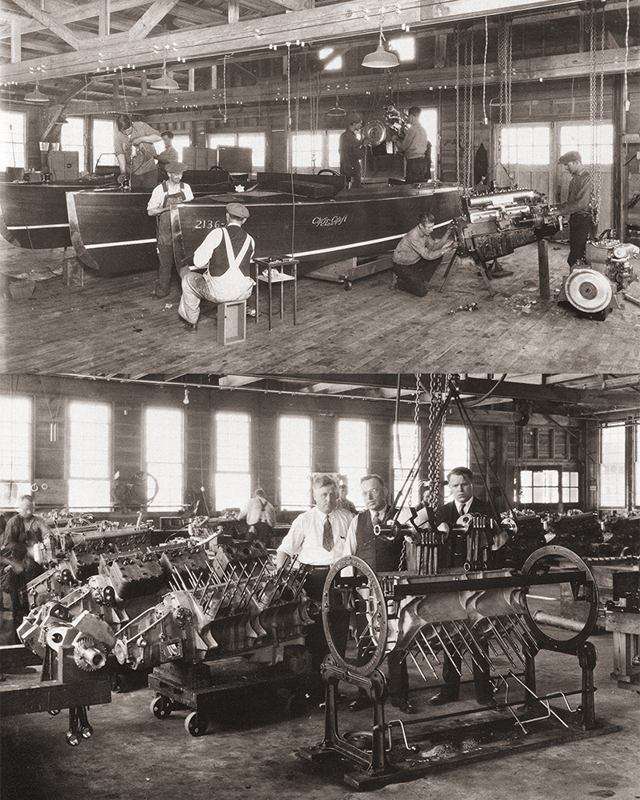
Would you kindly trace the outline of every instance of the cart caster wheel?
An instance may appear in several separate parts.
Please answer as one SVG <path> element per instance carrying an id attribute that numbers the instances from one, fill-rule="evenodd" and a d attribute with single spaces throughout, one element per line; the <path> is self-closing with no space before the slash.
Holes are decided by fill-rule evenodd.
<path id="1" fill-rule="evenodd" d="M 82 738 L 87 739 L 91 738 L 93 734 L 93 730 L 92 726 L 89 725 L 89 726 L 81 728 L 80 733 L 82 737 Z"/>
<path id="2" fill-rule="evenodd" d="M 127 676 L 121 673 L 113 673 L 110 678 L 111 688 L 112 693 L 123 693 L 129 691 L 131 687 L 131 683 Z"/>
<path id="3" fill-rule="evenodd" d="M 74 747 L 79 745 L 81 740 L 79 734 L 69 731 L 66 734 L 66 741 L 68 745 Z"/>
<path id="4" fill-rule="evenodd" d="M 206 732 L 208 724 L 206 718 L 202 716 L 198 716 L 197 712 L 193 711 L 187 716 L 184 723 L 186 731 L 193 737 L 197 737 L 202 735 Z"/>
<path id="5" fill-rule="evenodd" d="M 170 715 L 173 708 L 173 704 L 172 700 L 164 696 L 161 695 L 156 697 L 151 701 L 150 708 L 153 715 L 158 719 L 166 719 Z"/>
<path id="6" fill-rule="evenodd" d="M 286 714 L 290 717 L 295 717 L 306 713 L 311 707 L 310 699 L 306 694 L 300 693 L 294 693 L 287 698 L 285 705 Z"/>
<path id="7" fill-rule="evenodd" d="M 353 288 L 353 284 L 352 282 L 348 280 L 344 280 L 343 283 L 343 287 L 344 291 L 349 291 Z"/>
<path id="8" fill-rule="evenodd" d="M 56 716 L 60 714 L 60 709 L 50 709 L 49 711 L 48 709 L 48 714 L 53 717 L 54 716 Z"/>

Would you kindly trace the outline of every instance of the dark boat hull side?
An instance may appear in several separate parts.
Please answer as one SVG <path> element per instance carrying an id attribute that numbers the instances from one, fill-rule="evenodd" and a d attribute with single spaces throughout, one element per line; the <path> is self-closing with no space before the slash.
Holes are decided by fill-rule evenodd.
<path id="1" fill-rule="evenodd" d="M 440 233 L 444 232 L 448 222 L 461 214 L 460 198 L 457 186 L 448 185 L 421 194 L 418 189 L 389 187 L 386 192 L 379 191 L 369 197 L 364 189 L 351 193 L 347 190 L 331 201 L 300 201 L 292 208 L 291 202 L 284 203 L 254 202 L 250 195 L 237 199 L 246 203 L 251 215 L 245 227 L 256 241 L 256 256 L 261 257 L 295 256 L 304 264 L 316 265 L 334 262 L 348 257 L 373 255 L 393 249 L 401 237 L 416 224 L 418 215 L 424 211 L 433 214 Z M 193 254 L 210 230 L 225 223 L 224 205 L 231 198 L 220 197 L 178 206 L 171 210 L 176 259 L 183 264 L 192 263 Z"/>
<path id="2" fill-rule="evenodd" d="M 103 275 L 125 274 L 157 268 L 156 245 L 156 219 L 148 216 L 146 209 L 150 196 L 149 192 L 128 192 L 115 191 L 69 192 L 66 199 L 72 243 L 77 256 L 87 265 Z"/>
<path id="3" fill-rule="evenodd" d="M 0 183 L 0 234 L 13 245 L 33 249 L 42 249 L 71 246 L 71 242 L 65 197 L 66 192 L 78 189 L 78 185 L 57 185 Z"/>
<path id="4" fill-rule="evenodd" d="M 146 210 L 151 192 L 123 192 L 117 189 L 104 190 L 67 192 L 66 205 L 72 243 L 77 256 L 85 264 L 104 276 L 141 272 L 157 268 L 158 264 L 156 252 L 156 218 L 148 215 Z M 220 184 L 196 185 L 194 192 L 197 196 L 214 191 Z"/>

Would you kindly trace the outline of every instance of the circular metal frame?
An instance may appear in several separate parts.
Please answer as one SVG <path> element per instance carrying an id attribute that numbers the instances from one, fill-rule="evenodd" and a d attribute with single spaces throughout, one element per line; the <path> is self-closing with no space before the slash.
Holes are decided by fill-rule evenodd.
<path id="1" fill-rule="evenodd" d="M 381 586 L 373 569 L 364 561 L 356 556 L 346 556 L 339 559 L 331 568 L 325 581 L 322 598 L 322 621 L 328 646 L 339 667 L 360 675 L 367 676 L 374 672 L 384 659 L 388 632 L 388 616 L 386 602 Z M 340 579 L 340 572 L 350 566 L 354 572 L 354 577 L 360 577 L 365 581 L 369 591 L 369 599 L 373 598 L 373 615 L 376 619 L 372 633 L 373 646 L 369 651 L 368 659 L 363 664 L 355 665 L 345 660 L 345 655 L 339 651 L 334 640 L 329 616 L 332 611 L 345 610 L 349 607 L 347 602 L 336 603 L 337 596 L 344 600 L 347 592 L 351 592 L 354 600 L 357 589 L 336 586 Z"/>
<path id="2" fill-rule="evenodd" d="M 586 584 L 591 584 L 592 594 L 591 599 L 584 601 L 590 604 L 588 617 L 584 624 L 583 629 L 574 636 L 566 640 L 555 639 L 540 629 L 530 612 L 526 596 L 524 598 L 524 603 L 527 610 L 528 621 L 539 644 L 542 648 L 573 654 L 577 653 L 578 648 L 589 638 L 596 628 L 599 610 L 599 599 L 597 583 L 591 570 L 581 558 L 574 552 L 565 547 L 554 545 L 546 545 L 536 550 L 528 557 L 523 565 L 521 572 L 526 577 L 536 573 L 535 567 L 538 563 L 549 556 L 557 556 L 565 559 L 586 574 Z"/>
<path id="3" fill-rule="evenodd" d="M 604 310 L 611 302 L 613 295 L 612 285 L 605 275 L 593 269 L 580 269 L 572 271 L 566 279 L 564 289 L 569 302 L 580 311 L 587 313 L 596 313 Z"/>

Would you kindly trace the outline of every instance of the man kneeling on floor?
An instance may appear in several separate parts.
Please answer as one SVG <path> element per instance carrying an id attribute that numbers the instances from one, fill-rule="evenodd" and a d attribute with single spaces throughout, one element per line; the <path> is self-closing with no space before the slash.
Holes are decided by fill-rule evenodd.
<path id="1" fill-rule="evenodd" d="M 250 296 L 255 282 L 246 274 L 255 249 L 254 239 L 241 228 L 249 217 L 249 210 L 242 204 L 235 202 L 226 205 L 226 226 L 212 230 L 194 253 L 194 267 L 199 268 L 206 268 L 204 274 L 190 272 L 182 278 L 182 295 L 179 306 L 178 312 L 187 330 L 196 331 L 199 316 L 201 299 L 206 299 L 215 303 L 244 301 Z"/>
<path id="2" fill-rule="evenodd" d="M 440 264 L 445 253 L 456 247 L 452 231 L 448 231 L 441 239 L 437 239 L 432 236 L 435 225 L 434 217 L 430 214 L 424 212 L 418 219 L 418 225 L 405 234 L 395 249 L 393 257 L 393 270 L 397 277 L 397 289 L 422 297 L 427 295 L 428 291 L 427 283 L 433 275 Z"/>

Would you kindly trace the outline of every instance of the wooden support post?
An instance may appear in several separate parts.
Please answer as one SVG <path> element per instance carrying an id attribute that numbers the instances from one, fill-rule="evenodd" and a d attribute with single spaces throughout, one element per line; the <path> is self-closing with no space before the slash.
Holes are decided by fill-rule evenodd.
<path id="1" fill-rule="evenodd" d="M 83 263 L 77 257 L 73 248 L 65 246 L 63 256 L 63 281 L 66 286 L 83 286 L 85 272 Z"/>
<path id="2" fill-rule="evenodd" d="M 538 257 L 539 275 L 540 297 L 543 299 L 550 299 L 551 295 L 550 290 L 549 260 L 548 259 L 548 239 L 540 239 L 538 242 Z"/>

